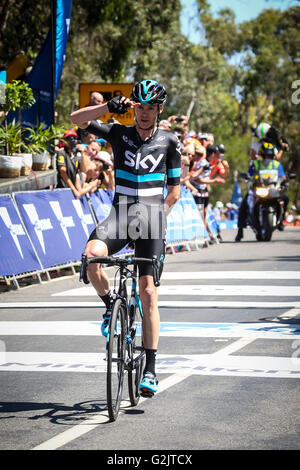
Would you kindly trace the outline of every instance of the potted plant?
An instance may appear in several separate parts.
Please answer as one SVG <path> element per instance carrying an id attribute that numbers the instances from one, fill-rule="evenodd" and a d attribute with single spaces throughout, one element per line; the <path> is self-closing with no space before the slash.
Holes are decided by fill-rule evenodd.
<path id="1" fill-rule="evenodd" d="M 4 149 L 5 155 L 0 155 L 0 177 L 18 177 L 20 173 L 25 174 L 29 173 L 32 160 L 32 156 L 26 152 L 26 145 L 24 142 L 23 134 L 25 130 L 21 128 L 21 115 L 22 109 L 30 107 L 34 104 L 35 101 L 32 90 L 26 83 L 16 80 L 5 85 L 5 102 L 0 104 L 0 108 L 4 113 L 4 126 L 0 126 L 0 146 Z M 7 116 L 10 111 L 15 111 L 18 110 L 18 121 L 14 121 L 8 125 L 7 121 Z"/>
<path id="2" fill-rule="evenodd" d="M 50 163 L 50 156 L 49 152 L 52 146 L 54 146 L 54 140 L 61 139 L 64 133 L 64 129 L 63 129 L 58 126 L 52 125 L 45 129 L 45 125 L 42 122 L 36 129 L 30 128 L 26 129 L 28 133 L 28 138 L 27 151 L 32 153 L 33 162 L 31 167 L 35 170 L 46 170 Z"/>

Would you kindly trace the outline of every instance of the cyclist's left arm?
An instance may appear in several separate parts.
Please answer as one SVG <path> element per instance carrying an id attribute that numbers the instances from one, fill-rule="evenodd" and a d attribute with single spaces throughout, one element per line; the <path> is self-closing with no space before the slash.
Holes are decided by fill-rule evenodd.
<path id="1" fill-rule="evenodd" d="M 165 204 L 166 216 L 170 212 L 172 208 L 175 204 L 180 198 L 180 185 L 181 163 L 181 150 L 179 141 L 177 137 L 172 135 L 172 139 L 169 144 L 166 164 L 167 172 L 167 190 L 168 192 L 164 202 Z"/>

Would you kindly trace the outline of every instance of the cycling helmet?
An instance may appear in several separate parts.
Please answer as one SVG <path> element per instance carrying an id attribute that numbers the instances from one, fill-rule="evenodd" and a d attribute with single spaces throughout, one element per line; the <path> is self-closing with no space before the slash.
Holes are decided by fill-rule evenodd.
<path id="1" fill-rule="evenodd" d="M 275 148 L 272 143 L 264 142 L 259 151 L 259 154 L 264 157 L 264 156 L 268 156 L 273 157 L 275 156 Z"/>
<path id="2" fill-rule="evenodd" d="M 131 101 L 138 102 L 144 104 L 157 104 L 162 105 L 166 102 L 167 96 L 166 90 L 165 90 L 164 86 L 156 81 L 147 79 L 139 82 L 136 82 L 131 93 Z"/>
<path id="3" fill-rule="evenodd" d="M 261 139 L 265 138 L 267 133 L 271 127 L 272 126 L 266 123 L 262 122 L 257 127 L 255 131 L 255 135 L 260 139 Z"/>

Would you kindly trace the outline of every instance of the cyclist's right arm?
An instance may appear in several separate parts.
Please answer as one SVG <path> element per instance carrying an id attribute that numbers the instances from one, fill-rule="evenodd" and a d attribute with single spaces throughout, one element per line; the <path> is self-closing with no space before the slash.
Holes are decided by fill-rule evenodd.
<path id="1" fill-rule="evenodd" d="M 91 121 L 97 119 L 101 116 L 109 112 L 108 108 L 107 103 L 105 104 L 85 107 L 75 111 L 70 115 L 70 119 L 73 124 L 78 126 L 83 129 L 88 127 Z"/>

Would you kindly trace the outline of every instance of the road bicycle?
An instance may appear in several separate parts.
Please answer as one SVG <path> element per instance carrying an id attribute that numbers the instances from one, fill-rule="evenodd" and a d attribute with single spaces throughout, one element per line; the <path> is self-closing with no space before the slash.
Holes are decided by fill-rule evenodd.
<path id="1" fill-rule="evenodd" d="M 145 365 L 145 351 L 143 341 L 143 312 L 137 286 L 138 273 L 138 264 L 152 264 L 154 285 L 159 287 L 159 269 L 160 263 L 156 256 L 151 259 L 146 258 L 109 256 L 103 257 L 89 257 L 83 252 L 81 263 L 80 274 L 80 280 L 88 284 L 87 266 L 91 263 L 100 263 L 107 266 L 118 266 L 114 283 L 112 312 L 106 339 L 106 355 L 107 365 L 106 384 L 108 413 L 110 421 L 115 421 L 118 416 L 122 399 L 125 372 L 128 372 L 128 389 L 131 406 L 136 406 L 140 398 L 139 388 L 142 378 Z M 132 282 L 129 296 L 127 290 L 127 282 L 130 278 Z M 119 273 L 119 280 L 118 288 L 116 289 L 116 280 Z M 127 268 L 132 265 L 132 269 Z"/>

